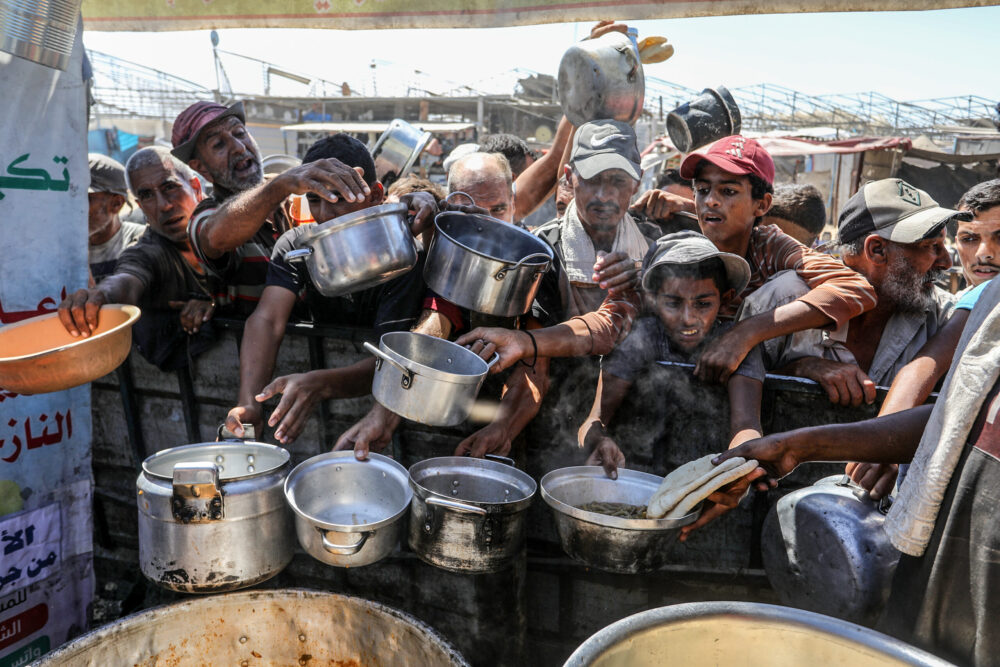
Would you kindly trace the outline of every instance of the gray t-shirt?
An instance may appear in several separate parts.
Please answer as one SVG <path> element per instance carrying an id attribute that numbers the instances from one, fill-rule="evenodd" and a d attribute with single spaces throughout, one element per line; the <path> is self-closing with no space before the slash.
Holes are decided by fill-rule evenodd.
<path id="1" fill-rule="evenodd" d="M 124 250 L 136 243 L 146 230 L 146 226 L 126 221 L 121 223 L 120 229 L 105 243 L 89 246 L 88 257 L 91 273 L 96 283 L 112 273 L 119 257 Z"/>

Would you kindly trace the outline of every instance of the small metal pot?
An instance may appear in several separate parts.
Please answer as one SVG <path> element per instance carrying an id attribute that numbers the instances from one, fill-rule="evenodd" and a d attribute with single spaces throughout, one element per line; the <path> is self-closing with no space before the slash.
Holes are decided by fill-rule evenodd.
<path id="1" fill-rule="evenodd" d="M 836 475 L 819 480 L 811 486 L 793 491 L 778 500 L 765 518 L 761 538 L 761 552 L 768 579 L 784 604 L 826 614 L 854 622 L 871 625 L 877 621 L 888 598 L 891 581 L 900 554 L 892 545 L 884 530 L 884 522 L 891 500 L 872 501 L 865 490 L 851 482 L 847 475 Z"/>
<path id="2" fill-rule="evenodd" d="M 322 562 L 339 567 L 353 567 L 371 564 L 390 554 L 398 545 L 403 534 L 412 495 L 406 468 L 388 457 L 373 453 L 364 461 L 357 460 L 352 451 L 323 453 L 299 464 L 287 477 L 284 488 L 288 504 L 295 513 L 295 526 L 300 545 L 310 555 Z"/>
<path id="3" fill-rule="evenodd" d="M 609 502 L 645 506 L 662 481 L 662 477 L 634 470 L 618 469 L 618 480 L 609 479 L 600 466 L 577 466 L 550 471 L 541 480 L 541 497 L 552 508 L 563 549 L 573 558 L 598 569 L 620 573 L 638 573 L 658 570 L 668 563 L 669 548 L 676 540 L 681 528 L 695 521 L 700 514 L 701 507 L 679 519 L 630 519 L 605 515 L 578 508 L 592 502 Z"/>
<path id="4" fill-rule="evenodd" d="M 418 250 L 407 220 L 407 208 L 405 204 L 394 203 L 371 207 L 342 216 L 321 224 L 304 226 L 305 230 L 297 241 L 297 249 L 285 253 L 284 259 L 289 262 L 304 261 L 312 282 L 322 295 L 332 297 L 359 291 L 381 284 L 410 271 L 418 262 Z"/>
<path id="5" fill-rule="evenodd" d="M 289 563 L 293 554 L 293 526 L 291 513 L 285 502 L 282 486 L 289 467 L 289 453 L 282 448 L 258 442 L 229 441 L 184 446 L 164 450 L 146 459 L 137 481 L 139 560 L 143 574 L 158 585 L 171 590 L 192 593 L 216 593 L 247 587 L 273 577 Z"/>
<path id="6" fill-rule="evenodd" d="M 495 355 L 488 363 L 466 348 L 446 340 L 423 334 L 408 332 L 391 332 L 382 335 L 378 349 L 366 341 L 363 346 L 377 357 L 372 389 L 373 396 L 383 406 L 401 416 L 417 422 L 435 426 L 454 426 L 467 418 L 489 368 L 499 360 L 499 355 Z"/>
<path id="7" fill-rule="evenodd" d="M 409 467 L 409 481 L 414 493 L 411 505 L 409 546 L 424 561 L 450 571 L 482 573 L 499 571 L 508 568 L 525 547 L 527 510 L 535 494 L 537 484 L 530 476 L 514 467 L 511 459 L 487 455 L 490 460 L 462 457 L 441 457 L 424 460 Z"/>
<path id="8" fill-rule="evenodd" d="M 435 217 L 435 234 L 429 247 L 423 275 L 429 287 L 444 298 L 462 307 L 476 312 L 505 317 L 517 316 L 528 312 L 540 285 L 543 274 L 548 271 L 554 260 L 552 248 L 540 238 L 511 224 L 487 216 L 457 212 L 442 212 Z"/>
<path id="9" fill-rule="evenodd" d="M 371 151 L 375 164 L 377 178 L 387 186 L 409 172 L 433 136 L 430 132 L 423 131 L 401 119 L 394 119 L 376 142 Z"/>
<path id="10" fill-rule="evenodd" d="M 645 89 L 644 72 L 635 44 L 629 37 L 616 32 L 612 32 L 595 39 L 584 40 L 569 47 L 561 59 L 558 75 L 559 97 L 563 112 L 571 123 L 577 127 L 593 120 L 611 118 L 632 124 L 638 119 L 643 109 Z"/>

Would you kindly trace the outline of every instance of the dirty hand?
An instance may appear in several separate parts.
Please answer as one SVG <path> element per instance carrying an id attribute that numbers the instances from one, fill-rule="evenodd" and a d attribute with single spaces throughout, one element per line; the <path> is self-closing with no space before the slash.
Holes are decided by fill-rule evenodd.
<path id="1" fill-rule="evenodd" d="M 747 347 L 747 339 L 734 329 L 708 342 L 697 362 L 694 372 L 695 376 L 704 382 L 725 384 L 753 347 Z"/>
<path id="2" fill-rule="evenodd" d="M 225 420 L 224 427 L 238 438 L 245 438 L 243 424 L 249 424 L 253 425 L 257 439 L 263 437 L 263 412 L 262 407 L 257 403 L 250 405 L 238 405 L 230 410 Z"/>
<path id="3" fill-rule="evenodd" d="M 705 501 L 705 505 L 698 519 L 692 524 L 682 527 L 679 540 L 686 541 L 691 533 L 706 525 L 739 505 L 749 490 L 751 483 L 764 477 L 768 474 L 763 468 L 759 467 L 747 475 L 722 487 L 709 496 Z M 764 484 L 764 491 L 768 486 Z"/>
<path id="4" fill-rule="evenodd" d="M 438 212 L 438 207 L 435 198 L 429 192 L 414 192 L 399 196 L 399 202 L 406 205 L 408 209 L 408 215 L 413 218 L 410 227 L 413 235 L 417 236 L 431 227 L 435 216 Z"/>
<path id="5" fill-rule="evenodd" d="M 485 454 L 495 454 L 501 456 L 507 456 L 511 449 L 511 439 L 504 428 L 496 423 L 491 423 L 468 437 L 460 443 L 454 452 L 454 456 L 470 456 L 476 458 L 483 458 Z"/>
<path id="6" fill-rule="evenodd" d="M 65 328 L 74 337 L 89 337 L 98 326 L 98 314 L 100 307 L 106 303 L 106 298 L 102 291 L 95 288 L 81 289 L 66 297 L 58 308 L 58 317 Z"/>
<path id="7" fill-rule="evenodd" d="M 255 398 L 259 404 L 277 395 L 281 395 L 280 401 L 268 420 L 268 426 L 275 428 L 274 438 L 283 444 L 290 444 L 300 435 L 305 426 L 313 407 L 326 397 L 327 388 L 320 373 L 308 372 L 278 377 L 263 388 Z"/>
<path id="8" fill-rule="evenodd" d="M 597 465 L 602 466 L 606 475 L 613 480 L 618 478 L 617 468 L 624 467 L 626 460 L 624 454 L 612 438 L 602 437 L 597 443 L 593 450 L 585 461 L 585 465 Z"/>
<path id="9" fill-rule="evenodd" d="M 718 465 L 725 460 L 735 457 L 742 457 L 747 460 L 756 460 L 760 466 L 748 476 L 759 475 L 756 471 L 763 468 L 767 475 L 767 479 L 757 479 L 757 489 L 777 488 L 778 480 L 796 468 L 801 461 L 799 457 L 799 445 L 794 432 L 773 434 L 752 440 L 724 452 L 712 460 L 713 465 Z"/>
<path id="10" fill-rule="evenodd" d="M 488 362 L 495 353 L 499 354 L 499 360 L 490 368 L 490 373 L 494 374 L 508 368 L 521 359 L 528 358 L 534 355 L 534 349 L 529 335 L 525 331 L 495 327 L 479 327 L 459 337 L 455 342 L 460 345 L 464 345 Z"/>
<path id="11" fill-rule="evenodd" d="M 602 20 L 595 25 L 591 30 L 590 39 L 596 39 L 611 32 L 618 32 L 623 34 L 627 34 L 628 26 L 624 24 L 615 23 L 613 20 Z"/>
<path id="12" fill-rule="evenodd" d="M 168 305 L 171 309 L 180 310 L 180 320 L 182 328 L 187 334 L 192 334 L 197 333 L 201 325 L 210 320 L 213 316 L 216 305 L 214 300 L 194 299 L 186 301 L 168 301 Z"/>
<path id="13" fill-rule="evenodd" d="M 594 272 L 592 278 L 598 284 L 601 289 L 606 289 L 613 295 L 635 288 L 639 280 L 639 271 L 641 262 L 631 258 L 624 252 L 620 251 L 609 253 L 600 251 L 594 266 Z"/>
<path id="14" fill-rule="evenodd" d="M 377 403 L 369 413 L 340 437 L 332 450 L 338 451 L 350 448 L 354 450 L 355 457 L 360 460 L 368 459 L 369 448 L 379 451 L 383 450 L 391 441 L 392 436 L 399 424 L 402 418 L 381 405 Z"/>
<path id="15" fill-rule="evenodd" d="M 872 404 L 876 397 L 876 384 L 857 365 L 815 357 L 808 357 L 795 361 L 796 374 L 816 381 L 827 392 L 831 402 L 844 406 L 859 406 L 863 403 Z"/>
<path id="16" fill-rule="evenodd" d="M 342 199 L 349 202 L 359 202 L 365 200 L 372 192 L 363 178 L 364 169 L 358 167 L 352 168 L 335 158 L 326 158 L 298 166 L 284 172 L 272 181 L 283 183 L 289 194 L 300 194 L 313 193 L 334 203 Z"/>
<path id="17" fill-rule="evenodd" d="M 469 194 L 459 191 L 457 191 L 449 194 L 447 198 L 443 201 L 440 207 L 441 211 L 459 212 L 489 216 L 490 214 L 488 209 L 475 205 L 475 201 Z M 465 202 L 463 205 L 457 202 Z"/>
<path id="18" fill-rule="evenodd" d="M 630 211 L 642 212 L 649 218 L 653 220 L 665 220 L 679 211 L 694 211 L 694 202 L 681 196 L 672 194 L 662 190 L 653 189 L 644 192 L 634 204 L 630 207 Z"/>
<path id="19" fill-rule="evenodd" d="M 846 465 L 845 472 L 854 482 L 869 492 L 869 497 L 873 500 L 879 500 L 890 495 L 894 487 L 898 474 L 898 464 L 863 463 L 851 462 Z"/>

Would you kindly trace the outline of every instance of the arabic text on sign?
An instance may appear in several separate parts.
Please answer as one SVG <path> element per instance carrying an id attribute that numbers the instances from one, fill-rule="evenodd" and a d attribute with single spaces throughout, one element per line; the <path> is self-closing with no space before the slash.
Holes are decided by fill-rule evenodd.
<path id="1" fill-rule="evenodd" d="M 57 411 L 51 421 L 45 412 L 37 416 L 33 425 L 31 416 L 20 422 L 12 417 L 6 424 L 12 428 L 16 428 L 21 422 L 24 439 L 20 434 L 10 435 L 0 440 L 0 460 L 10 463 L 17 461 L 21 454 L 23 448 L 30 450 L 37 449 L 43 446 L 57 444 L 72 437 L 72 422 L 71 409 L 67 409 L 65 415 Z M 50 430 L 54 423 L 55 427 Z"/>
<path id="2" fill-rule="evenodd" d="M 42 629 L 48 621 L 48 606 L 44 604 L 39 604 L 10 619 L 0 622 L 0 649 L 5 648 L 26 637 Z"/>
<path id="3" fill-rule="evenodd" d="M 30 153 L 25 153 L 12 161 L 7 167 L 8 176 L 0 176 L 0 201 L 4 198 L 2 189 L 11 189 L 65 192 L 69 190 L 70 177 L 68 168 L 63 167 L 61 180 L 52 178 L 46 169 L 38 168 L 29 168 L 18 166 L 30 158 Z M 56 165 L 63 164 L 68 164 L 68 158 L 61 156 L 55 156 L 52 160 Z"/>

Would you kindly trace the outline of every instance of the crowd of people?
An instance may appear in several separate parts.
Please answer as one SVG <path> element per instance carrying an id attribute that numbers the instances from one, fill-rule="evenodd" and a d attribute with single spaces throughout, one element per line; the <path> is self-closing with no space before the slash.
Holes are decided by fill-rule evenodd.
<path id="1" fill-rule="evenodd" d="M 578 431 L 579 444 L 612 478 L 630 455 L 613 437 L 612 422 L 635 380 L 658 361 L 690 362 L 699 381 L 726 386 L 730 402 L 728 457 L 741 456 L 761 464 L 752 474 L 716 492 L 684 537 L 737 506 L 750 488 L 768 489 L 803 460 L 844 460 L 852 477 L 876 499 L 900 488 L 886 527 L 904 557 L 896 576 L 889 616 L 895 634 L 953 659 L 989 665 L 1000 652 L 999 636 L 988 630 L 1000 600 L 995 564 L 1000 535 L 993 522 L 1000 485 L 998 300 L 1000 261 L 1000 179 L 975 185 L 952 209 L 939 206 L 927 193 L 895 177 L 865 184 L 840 210 L 835 243 L 818 244 L 827 217 L 822 195 L 810 185 L 776 185 L 773 159 L 755 139 L 734 135 L 685 156 L 677 170 L 665 171 L 651 190 L 640 192 L 641 158 L 632 126 L 609 118 L 574 127 L 563 118 L 548 153 L 535 160 L 515 137 L 493 136 L 448 158 L 446 188 L 413 176 L 383 187 L 367 146 L 341 133 L 316 141 L 298 165 L 267 179 L 241 104 L 195 103 L 173 123 L 172 147 L 143 147 L 121 165 L 104 156 L 91 156 L 90 261 L 93 284 L 67 297 L 58 313 L 72 336 L 90 336 L 104 303 L 135 303 L 144 311 L 134 333 L 137 350 L 161 369 L 177 368 L 212 344 L 214 316 L 246 318 L 240 353 L 240 383 L 223 428 L 240 437 L 248 423 L 285 445 L 294 442 L 319 402 L 370 394 L 375 360 L 288 375 L 276 363 L 288 321 L 305 320 L 384 332 L 414 331 L 456 341 L 486 358 L 499 355 L 492 372 L 505 374 L 499 406 L 492 420 L 459 444 L 456 455 L 507 454 L 520 431 L 535 417 L 550 387 L 550 358 L 602 355 L 593 405 Z M 466 310 L 430 291 L 421 276 L 436 213 L 447 210 L 482 213 L 515 225 L 552 197 L 559 216 L 531 231 L 552 247 L 556 260 L 543 277 L 530 312 L 519 318 L 498 318 Z M 304 233 L 289 211 L 292 196 L 305 196 L 316 225 L 389 201 L 405 203 L 420 253 L 416 267 L 400 278 L 344 296 L 326 297 L 317 290 L 305 266 L 283 259 Z M 815 380 L 836 404 L 873 404 L 878 386 L 891 387 L 877 419 L 764 436 L 760 416 L 761 390 L 767 373 L 795 375 Z M 341 435 L 333 449 L 353 449 L 358 459 L 385 448 L 402 419 L 377 402 L 367 415 Z M 967 288 L 956 296 L 938 287 L 938 277 L 952 262 L 945 240 L 952 234 Z M 146 220 L 145 227 L 120 219 L 129 192 Z M 945 377 L 935 406 L 922 405 Z M 263 403 L 280 395 L 276 408 L 267 415 Z"/>

